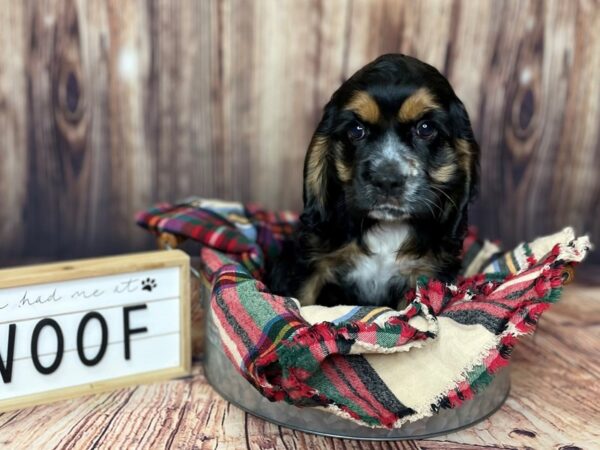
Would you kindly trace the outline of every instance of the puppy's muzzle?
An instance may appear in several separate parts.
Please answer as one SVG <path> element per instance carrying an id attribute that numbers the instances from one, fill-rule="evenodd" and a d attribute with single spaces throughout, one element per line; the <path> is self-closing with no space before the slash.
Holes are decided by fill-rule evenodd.
<path id="1" fill-rule="evenodd" d="M 409 158 L 410 149 L 393 134 L 389 134 L 378 144 L 374 145 L 364 167 L 367 169 L 362 171 L 364 183 L 370 185 L 377 193 L 379 198 L 400 199 L 406 189 L 406 185 L 409 177 L 414 174 L 411 171 L 411 164 Z"/>
<path id="2" fill-rule="evenodd" d="M 382 161 L 377 168 L 368 172 L 366 181 L 376 188 L 380 195 L 386 197 L 399 197 L 403 193 L 406 182 L 406 176 L 401 171 L 397 161 Z"/>

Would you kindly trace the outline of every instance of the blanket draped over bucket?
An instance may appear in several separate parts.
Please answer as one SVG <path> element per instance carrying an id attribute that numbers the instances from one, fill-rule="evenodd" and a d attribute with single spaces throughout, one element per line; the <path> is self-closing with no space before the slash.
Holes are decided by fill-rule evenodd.
<path id="1" fill-rule="evenodd" d="M 333 307 L 312 306 L 302 307 L 296 299 L 273 295 L 262 281 L 266 258 L 273 258 L 281 248 L 281 242 L 291 236 L 298 215 L 291 213 L 266 211 L 254 205 L 192 198 L 177 204 L 160 204 L 137 215 L 138 224 L 157 234 L 164 232 L 199 241 L 204 275 L 212 287 L 210 311 L 217 326 L 225 352 L 240 374 L 268 399 L 300 406 L 317 406 L 363 425 L 392 428 L 435 414 L 439 409 L 456 407 L 488 385 L 495 373 L 506 365 L 518 337 L 533 332 L 542 312 L 559 299 L 567 268 L 583 259 L 591 245 L 586 237 L 576 238 L 572 229 L 567 228 L 558 233 L 521 244 L 509 252 L 503 254 L 495 244 L 478 240 L 472 231 L 464 241 L 462 274 L 452 286 L 433 279 L 422 279 L 414 291 L 407 294 L 408 306 L 399 312 L 386 307 L 339 306 Z"/>

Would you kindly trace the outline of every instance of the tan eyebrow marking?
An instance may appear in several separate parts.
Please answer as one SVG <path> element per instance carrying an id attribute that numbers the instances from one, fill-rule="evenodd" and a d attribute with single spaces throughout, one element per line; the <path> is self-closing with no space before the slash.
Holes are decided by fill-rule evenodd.
<path id="1" fill-rule="evenodd" d="M 398 113 L 398 119 L 402 122 L 409 122 L 417 120 L 427 112 L 436 109 L 441 109 L 441 107 L 431 92 L 426 88 L 420 88 L 404 101 Z"/>
<path id="2" fill-rule="evenodd" d="M 357 91 L 352 97 L 349 103 L 346 105 L 345 109 L 352 111 L 360 117 L 364 121 L 373 124 L 377 123 L 381 117 L 379 107 L 374 99 L 365 91 Z"/>

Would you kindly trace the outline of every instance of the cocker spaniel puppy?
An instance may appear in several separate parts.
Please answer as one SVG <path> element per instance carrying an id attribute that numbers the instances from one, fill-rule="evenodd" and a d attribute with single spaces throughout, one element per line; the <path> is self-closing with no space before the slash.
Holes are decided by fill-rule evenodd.
<path id="1" fill-rule="evenodd" d="M 383 305 L 397 308 L 408 288 L 414 288 L 419 277 L 424 276 L 450 281 L 455 277 L 460 266 L 460 253 L 467 226 L 467 210 L 477 182 L 479 151 L 466 110 L 446 79 L 433 67 L 409 56 L 391 54 L 380 57 L 357 72 L 336 91 L 327 105 L 307 152 L 304 167 L 304 207 L 294 241 L 286 244 L 280 258 L 268 267 L 267 284 L 274 293 L 298 298 L 303 305 L 318 304 L 330 306 L 338 304 Z"/>

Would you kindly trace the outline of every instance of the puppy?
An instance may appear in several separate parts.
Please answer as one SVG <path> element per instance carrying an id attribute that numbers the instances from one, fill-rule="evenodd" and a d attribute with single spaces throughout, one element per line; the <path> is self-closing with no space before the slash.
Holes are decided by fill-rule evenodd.
<path id="1" fill-rule="evenodd" d="M 449 282 L 455 277 L 460 266 L 459 257 L 467 226 L 468 205 L 474 194 L 478 176 L 479 151 L 466 110 L 445 78 L 433 67 L 409 56 L 390 54 L 381 56 L 357 72 L 336 91 L 327 105 L 307 152 L 304 167 L 304 207 L 294 240 L 285 244 L 281 257 L 268 267 L 267 284 L 274 293 L 298 298 L 303 305 L 318 304 L 330 306 L 340 304 L 377 305 L 398 308 L 407 290 L 414 287 L 420 276 L 432 277 Z"/>

